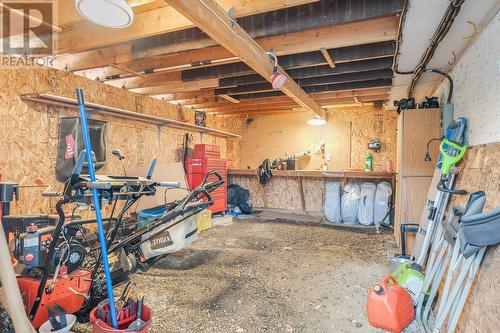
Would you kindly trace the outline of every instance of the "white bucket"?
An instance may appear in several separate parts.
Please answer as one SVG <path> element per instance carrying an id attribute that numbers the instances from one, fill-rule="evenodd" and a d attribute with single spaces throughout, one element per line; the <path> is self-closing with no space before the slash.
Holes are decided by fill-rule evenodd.
<path id="1" fill-rule="evenodd" d="M 67 326 L 61 329 L 56 331 L 52 331 L 53 328 L 50 322 L 50 320 L 44 323 L 39 329 L 39 333 L 66 333 L 70 332 L 70 330 L 74 325 L 76 322 L 76 316 L 72 314 L 66 314 L 66 316 Z"/>

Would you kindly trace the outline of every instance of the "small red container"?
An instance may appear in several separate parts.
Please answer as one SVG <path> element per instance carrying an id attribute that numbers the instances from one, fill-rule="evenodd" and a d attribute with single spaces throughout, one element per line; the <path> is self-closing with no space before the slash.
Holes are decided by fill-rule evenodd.
<path id="1" fill-rule="evenodd" d="M 95 313 L 97 308 L 95 308 L 89 313 L 90 321 L 93 326 L 92 333 L 120 333 L 125 331 L 131 323 L 137 319 L 135 315 L 123 320 L 119 321 L 118 324 L 119 329 L 114 328 L 100 319 L 97 319 Z M 140 333 L 147 333 L 152 323 L 152 310 L 147 306 L 143 304 L 143 309 L 142 320 L 148 323 Z"/>
<path id="2" fill-rule="evenodd" d="M 393 332 L 399 333 L 414 320 L 415 312 L 411 296 L 404 288 L 398 285 L 394 277 L 390 276 L 381 281 L 370 289 L 368 294 L 367 311 L 368 321 L 372 326 Z"/>

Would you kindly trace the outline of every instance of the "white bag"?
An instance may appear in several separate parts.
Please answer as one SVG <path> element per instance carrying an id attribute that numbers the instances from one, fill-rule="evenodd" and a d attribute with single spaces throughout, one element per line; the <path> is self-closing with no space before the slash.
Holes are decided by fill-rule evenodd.
<path id="1" fill-rule="evenodd" d="M 358 224 L 357 218 L 358 208 L 360 196 L 360 188 L 359 184 L 349 183 L 344 187 L 343 191 L 341 207 L 342 219 L 345 224 Z"/>
<path id="2" fill-rule="evenodd" d="M 342 219 L 341 210 L 341 197 L 340 182 L 326 182 L 325 187 L 325 203 L 324 205 L 326 221 L 340 223 Z"/>
<path id="3" fill-rule="evenodd" d="M 389 224 L 391 223 L 390 214 L 386 217 L 387 214 L 390 210 L 390 203 L 392 194 L 392 190 L 391 185 L 387 182 L 380 182 L 377 186 L 375 197 L 374 208 L 374 222 L 379 225 L 386 216 L 384 223 Z"/>
<path id="4" fill-rule="evenodd" d="M 185 220 L 157 235 L 148 241 L 146 241 L 140 245 L 141 251 L 145 258 L 146 259 L 152 258 L 163 254 L 176 252 L 181 250 L 192 243 L 198 237 L 197 226 L 197 221 L 195 217 L 191 216 Z M 142 240 L 146 239 L 156 230 L 165 226 L 165 224 L 156 228 L 142 236 Z M 184 217 L 180 216 L 166 224 L 170 224 L 179 219 Z"/>
<path id="5" fill-rule="evenodd" d="M 360 189 L 360 197 L 358 211 L 358 220 L 360 224 L 365 225 L 372 225 L 374 222 L 374 204 L 376 188 L 376 184 L 367 182 L 361 184 Z"/>

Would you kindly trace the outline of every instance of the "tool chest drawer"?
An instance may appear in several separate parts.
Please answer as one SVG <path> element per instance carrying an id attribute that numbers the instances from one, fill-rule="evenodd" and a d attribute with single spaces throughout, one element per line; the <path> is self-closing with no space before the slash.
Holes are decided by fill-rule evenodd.
<path id="1" fill-rule="evenodd" d="M 193 189 L 200 185 L 208 172 L 214 171 L 218 172 L 224 181 L 222 185 L 210 194 L 214 203 L 209 209 L 213 213 L 223 212 L 223 211 L 227 210 L 227 161 L 219 158 L 210 158 L 210 153 L 220 156 L 220 151 L 217 151 L 217 148 L 209 147 L 212 145 L 199 145 L 204 147 L 198 147 L 198 154 L 196 151 L 196 144 L 195 149 L 195 158 L 187 159 L 185 163 L 186 171 L 186 175 L 189 187 Z M 210 182 L 218 180 L 216 176 L 210 176 L 208 180 Z"/>

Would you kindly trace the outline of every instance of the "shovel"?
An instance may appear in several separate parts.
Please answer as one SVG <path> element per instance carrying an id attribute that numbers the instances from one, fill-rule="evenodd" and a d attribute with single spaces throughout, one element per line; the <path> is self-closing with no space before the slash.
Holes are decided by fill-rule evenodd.
<path id="1" fill-rule="evenodd" d="M 142 316 L 144 300 L 144 294 L 142 294 L 138 296 L 137 309 L 137 319 L 129 325 L 129 327 L 124 331 L 127 332 L 140 332 L 145 328 L 148 323 L 142 320 Z"/>

